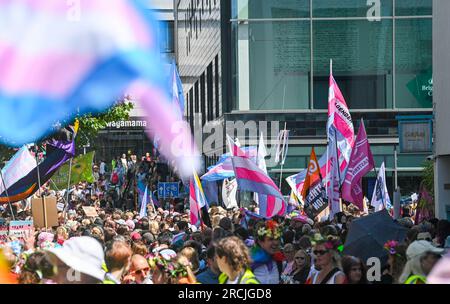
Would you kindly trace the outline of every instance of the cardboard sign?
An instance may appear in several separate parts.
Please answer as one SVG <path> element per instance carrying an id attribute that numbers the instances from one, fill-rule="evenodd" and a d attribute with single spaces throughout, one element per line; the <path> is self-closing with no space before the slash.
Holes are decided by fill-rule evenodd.
<path id="1" fill-rule="evenodd" d="M 83 210 L 85 213 L 87 217 L 97 217 L 98 215 L 96 210 L 95 207 L 87 206 L 82 206 Z"/>
<path id="2" fill-rule="evenodd" d="M 3 242 L 7 242 L 8 240 L 8 226 L 5 220 L 4 219 L 0 219 L 0 243 Z"/>
<path id="3" fill-rule="evenodd" d="M 11 221 L 9 227 L 9 236 L 14 237 L 15 237 L 21 241 L 25 240 L 26 234 L 27 232 L 31 232 L 33 228 L 33 222 L 32 220 L 30 221 Z"/>
<path id="4" fill-rule="evenodd" d="M 57 201 L 56 197 L 48 197 L 44 197 L 44 203 L 42 198 L 32 198 L 32 212 L 33 220 L 36 226 L 40 228 L 47 228 L 51 227 L 58 226 L 58 218 Z"/>

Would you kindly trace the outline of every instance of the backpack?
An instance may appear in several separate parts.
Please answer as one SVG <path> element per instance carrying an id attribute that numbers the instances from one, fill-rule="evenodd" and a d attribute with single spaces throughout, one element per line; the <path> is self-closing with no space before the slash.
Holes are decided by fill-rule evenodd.
<path id="1" fill-rule="evenodd" d="M 117 172 L 114 172 L 112 175 L 111 179 L 111 183 L 114 185 L 118 184 L 119 180 L 119 177 Z"/>

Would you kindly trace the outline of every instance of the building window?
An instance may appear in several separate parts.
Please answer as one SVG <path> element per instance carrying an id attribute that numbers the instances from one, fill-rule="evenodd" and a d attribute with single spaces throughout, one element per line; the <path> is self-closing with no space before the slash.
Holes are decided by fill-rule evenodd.
<path id="1" fill-rule="evenodd" d="M 214 62 L 214 75 L 215 91 L 214 89 L 215 95 L 215 108 L 216 112 L 215 113 L 216 117 L 220 117 L 221 113 L 220 108 L 221 108 L 220 101 L 219 81 L 219 56 L 216 56 Z"/>
<path id="2" fill-rule="evenodd" d="M 311 66 L 310 53 L 310 21 L 286 21 L 282 22 L 274 21 L 272 22 L 249 22 L 235 27 L 234 35 L 237 48 L 234 53 L 234 61 L 236 65 L 234 69 L 233 82 L 237 91 L 237 105 L 239 110 L 270 110 L 309 109 L 310 75 Z"/>
<path id="3" fill-rule="evenodd" d="M 433 104 L 432 90 L 433 86 L 432 69 L 432 19 L 402 19 L 396 21 L 396 106 L 399 108 L 432 108 Z"/>
<path id="4" fill-rule="evenodd" d="M 207 111 L 206 106 L 206 91 L 205 74 L 202 74 L 200 78 L 200 84 L 201 108 L 202 126 L 207 122 L 206 117 Z"/>
<path id="5" fill-rule="evenodd" d="M 341 17 L 366 17 L 370 8 L 374 6 L 374 4 L 366 4 L 369 2 L 365 0 L 362 1 L 358 0 L 313 0 L 312 3 L 313 8 L 312 13 L 313 17 L 326 17 L 330 18 Z M 393 8 L 392 1 L 394 0 L 381 0 L 380 10 L 381 16 L 393 16 L 392 9 Z"/>
<path id="6" fill-rule="evenodd" d="M 432 0 L 389 0 L 381 1 L 380 12 L 381 20 L 368 20 L 375 4 L 357 0 L 232 0 L 232 7 L 232 83 L 232 109 L 241 111 L 327 109 L 330 59 L 333 59 L 333 73 L 351 109 L 379 109 L 432 108 Z"/>
<path id="7" fill-rule="evenodd" d="M 365 20 L 323 20 L 313 22 L 314 84 L 314 109 L 328 109 L 328 96 L 330 59 L 333 59 L 333 73 L 350 109 L 373 109 L 392 108 L 393 90 L 393 62 L 392 58 L 393 36 L 393 21 L 388 19 L 384 19 L 379 22 L 369 22 Z"/>
<path id="8" fill-rule="evenodd" d="M 214 119 L 214 108 L 213 95 L 214 97 L 213 90 L 214 90 L 213 83 L 213 67 L 212 63 L 208 66 L 207 71 L 207 93 L 208 113 L 208 118 L 207 116 L 208 121 L 210 121 Z"/>
<path id="9" fill-rule="evenodd" d="M 172 21 L 160 21 L 159 24 L 159 32 L 160 52 L 163 53 L 174 53 L 174 22 Z"/>

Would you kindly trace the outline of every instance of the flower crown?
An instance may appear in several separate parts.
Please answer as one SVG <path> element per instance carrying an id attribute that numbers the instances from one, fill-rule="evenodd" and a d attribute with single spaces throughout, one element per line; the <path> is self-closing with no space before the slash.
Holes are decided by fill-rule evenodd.
<path id="1" fill-rule="evenodd" d="M 167 260 L 163 257 L 160 255 L 151 255 L 148 259 L 149 264 L 152 268 L 156 267 L 167 274 L 169 277 L 173 278 L 184 277 L 188 275 L 186 267 L 180 263 Z"/>
<path id="2" fill-rule="evenodd" d="M 384 249 L 386 249 L 391 255 L 395 255 L 397 253 L 396 248 L 397 247 L 399 243 L 397 241 L 393 240 L 389 241 L 384 244 Z"/>
<path id="3" fill-rule="evenodd" d="M 325 245 L 324 246 L 329 250 L 337 250 L 342 251 L 342 246 L 341 246 L 339 238 L 330 235 L 325 238 L 320 234 L 318 233 L 313 236 L 311 243 L 314 246 L 320 243 Z"/>
<path id="4" fill-rule="evenodd" d="M 265 226 L 258 229 L 257 233 L 259 237 L 263 237 L 266 236 L 270 238 L 277 239 L 281 238 L 281 230 L 276 222 L 272 220 L 270 220 L 266 222 Z"/>

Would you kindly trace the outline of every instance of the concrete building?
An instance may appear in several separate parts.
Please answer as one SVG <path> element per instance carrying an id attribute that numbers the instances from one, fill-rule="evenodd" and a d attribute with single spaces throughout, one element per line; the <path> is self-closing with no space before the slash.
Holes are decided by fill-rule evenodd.
<path id="1" fill-rule="evenodd" d="M 450 220 L 450 118 L 450 51 L 450 20 L 448 16 L 450 15 L 450 1 L 433 0 L 433 55 L 434 91 L 435 113 L 435 194 L 436 216 L 441 219 L 446 219 Z"/>
<path id="2" fill-rule="evenodd" d="M 423 163 L 432 152 L 432 116 L 433 110 L 432 83 L 432 0 L 386 0 L 368 5 L 367 1 L 355 0 L 217 0 L 205 1 L 175 0 L 176 43 L 178 64 L 186 95 L 188 119 L 195 130 L 216 125 L 225 128 L 228 122 L 275 122 L 280 130 L 286 125 L 290 132 L 289 153 L 283 170 L 282 179 L 306 168 L 312 145 L 319 156 L 325 151 L 329 62 L 332 58 L 334 62 L 334 75 L 348 103 L 357 133 L 360 117 L 364 120 L 377 167 L 384 161 L 386 165 L 389 193 L 398 185 L 403 195 L 407 196 L 418 191 Z M 225 145 L 202 149 L 208 166 L 214 163 L 217 155 L 225 151 Z M 375 181 L 375 172 L 363 179 L 364 191 L 371 195 Z M 246 134 L 241 140 L 255 146 L 262 126 L 258 125 L 256 135 Z M 268 171 L 275 180 L 280 179 L 281 167 L 273 166 Z M 269 147 L 273 146 L 276 135 L 268 126 Z M 283 194 L 289 193 L 288 185 L 283 183 Z"/>

